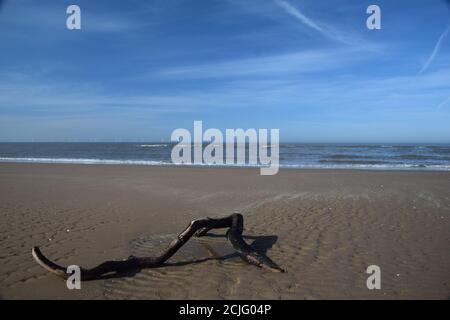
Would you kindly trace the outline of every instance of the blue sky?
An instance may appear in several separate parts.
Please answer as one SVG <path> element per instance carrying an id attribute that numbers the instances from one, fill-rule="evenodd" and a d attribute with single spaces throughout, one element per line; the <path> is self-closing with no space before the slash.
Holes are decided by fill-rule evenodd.
<path id="1" fill-rule="evenodd" d="M 281 141 L 318 142 L 450 142 L 450 3 L 444 0 L 398 1 L 239 0 L 77 1 L 50 1 L 0 0 L 0 141 L 168 141 L 173 128 L 192 128 L 194 120 L 202 120 L 206 128 L 279 128 Z M 66 7 L 74 3 L 81 7 L 82 30 L 66 30 Z M 382 30 L 366 29 L 366 9 L 371 3 L 381 6 Z"/>

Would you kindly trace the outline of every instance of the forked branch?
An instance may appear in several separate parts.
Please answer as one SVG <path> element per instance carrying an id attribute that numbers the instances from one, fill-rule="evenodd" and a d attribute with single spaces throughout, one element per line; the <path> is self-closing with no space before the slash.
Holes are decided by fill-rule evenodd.
<path id="1" fill-rule="evenodd" d="M 246 243 L 242 237 L 243 227 L 243 215 L 236 213 L 227 217 L 214 219 L 212 218 L 206 218 L 194 220 L 182 231 L 159 256 L 153 257 L 140 257 L 130 256 L 128 259 L 120 261 L 107 261 L 102 263 L 95 267 L 89 269 L 85 268 L 80 268 L 81 272 L 81 280 L 89 280 L 98 279 L 108 274 L 117 273 L 147 268 L 155 268 L 163 266 L 165 262 L 169 259 L 194 235 L 198 237 L 206 235 L 208 231 L 214 229 L 229 228 L 226 235 L 232 246 L 239 254 L 242 259 L 248 263 L 275 272 L 284 272 L 284 270 L 266 256 L 258 253 L 250 246 Z M 50 260 L 40 251 L 39 247 L 32 248 L 32 255 L 37 262 L 48 271 L 56 275 L 65 279 L 70 275 L 66 273 L 67 268 L 59 265 Z"/>

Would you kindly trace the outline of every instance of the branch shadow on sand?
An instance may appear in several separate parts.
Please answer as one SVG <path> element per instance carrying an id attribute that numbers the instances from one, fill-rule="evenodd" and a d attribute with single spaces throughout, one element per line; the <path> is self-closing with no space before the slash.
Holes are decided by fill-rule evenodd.
<path id="1" fill-rule="evenodd" d="M 240 258 L 240 254 L 236 252 L 228 254 L 219 254 L 208 241 L 207 238 L 226 238 L 226 235 L 207 233 L 204 237 L 196 238 L 201 246 L 205 249 L 208 254 L 208 257 L 196 259 L 173 262 L 166 262 L 156 269 L 168 267 L 180 267 L 188 265 L 194 265 L 204 263 L 210 261 L 223 261 Z M 267 256 L 267 251 L 272 248 L 279 238 L 275 235 L 263 236 L 248 236 L 242 236 L 246 240 L 254 240 L 248 245 L 259 254 L 263 256 Z M 136 269 L 132 271 L 103 275 L 100 279 L 128 278 L 137 275 L 142 269 Z"/>

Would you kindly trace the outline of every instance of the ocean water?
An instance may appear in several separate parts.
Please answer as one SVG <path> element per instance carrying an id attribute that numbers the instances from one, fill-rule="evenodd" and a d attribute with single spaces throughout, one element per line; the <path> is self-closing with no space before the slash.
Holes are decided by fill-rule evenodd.
<path id="1" fill-rule="evenodd" d="M 450 144 L 317 144 L 283 143 L 280 146 L 280 167 L 289 168 L 313 168 L 372 169 L 434 170 L 450 171 Z M 174 165 L 171 160 L 171 151 L 174 144 L 168 143 L 140 143 L 0 143 L 0 162 L 76 163 L 89 164 L 123 164 L 146 165 Z M 249 166 L 248 162 L 242 166 Z"/>

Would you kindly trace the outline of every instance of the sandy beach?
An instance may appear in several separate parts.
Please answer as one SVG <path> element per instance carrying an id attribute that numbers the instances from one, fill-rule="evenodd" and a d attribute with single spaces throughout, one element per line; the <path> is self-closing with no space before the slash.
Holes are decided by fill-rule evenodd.
<path id="1" fill-rule="evenodd" d="M 330 299 L 450 299 L 450 172 L 329 170 L 282 170 L 275 176 L 260 176 L 258 169 L 218 168 L 186 168 L 139 166 L 46 164 L 1 164 L 0 171 L 0 299 Z M 47 256 L 64 265 L 75 264 L 91 267 L 105 260 L 123 259 L 131 255 L 152 255 L 163 249 L 193 218 L 224 216 L 234 212 L 241 212 L 244 216 L 246 241 L 261 250 L 285 269 L 287 273 L 272 273 L 246 264 L 235 255 L 220 231 L 214 231 L 215 236 L 192 240 L 172 258 L 169 265 L 103 280 L 83 282 L 81 290 L 68 290 L 64 281 L 48 273 L 32 259 L 31 248 L 37 244 Z M 373 263 L 381 268 L 381 290 L 368 290 L 366 286 L 366 268 Z"/>

